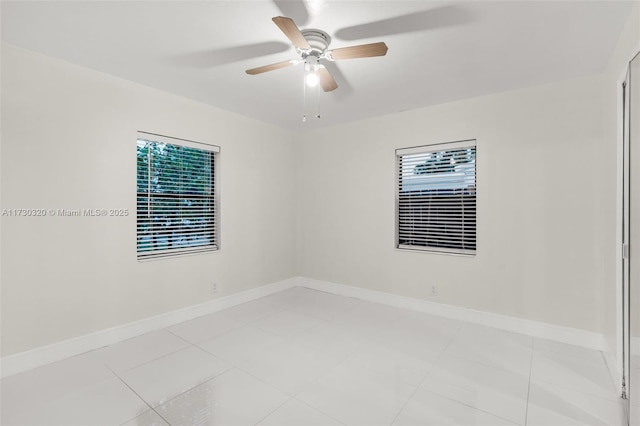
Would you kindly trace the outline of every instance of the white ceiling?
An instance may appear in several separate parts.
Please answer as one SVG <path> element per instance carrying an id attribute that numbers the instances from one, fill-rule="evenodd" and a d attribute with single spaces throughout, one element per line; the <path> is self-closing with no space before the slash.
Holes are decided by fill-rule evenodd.
<path id="1" fill-rule="evenodd" d="M 465 98 L 597 73 L 603 70 L 632 8 L 632 2 L 608 1 L 375 1 L 343 1 L 309 0 L 305 2 L 269 0 L 253 1 L 5 1 L 1 2 L 2 38 L 5 42 L 143 84 L 187 97 L 287 128 L 300 130 L 336 124 Z M 389 46 L 388 56 L 335 62 L 330 69 L 339 85 L 337 91 L 320 94 L 322 119 L 302 123 L 302 65 L 254 76 L 245 75 L 245 69 L 295 58 L 297 53 L 270 18 L 279 15 L 290 16 L 303 28 L 319 28 L 332 35 L 332 48 L 382 41 Z"/>

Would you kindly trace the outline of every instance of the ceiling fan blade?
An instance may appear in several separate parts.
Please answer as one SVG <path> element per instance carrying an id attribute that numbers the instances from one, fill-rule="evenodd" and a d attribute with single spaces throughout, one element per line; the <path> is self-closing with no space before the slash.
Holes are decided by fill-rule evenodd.
<path id="1" fill-rule="evenodd" d="M 300 24 L 305 25 L 309 18 L 309 13 L 305 5 L 304 1 L 300 0 L 273 0 L 273 2 L 280 11 L 283 14 L 281 15 L 290 17 Z"/>
<path id="2" fill-rule="evenodd" d="M 255 68 L 246 70 L 246 73 L 250 75 L 255 75 L 270 71 L 276 70 L 284 68 L 298 64 L 301 61 L 295 60 L 288 60 L 290 61 L 285 61 L 268 65 Z"/>
<path id="3" fill-rule="evenodd" d="M 289 40 L 293 43 L 295 47 L 302 49 L 309 49 L 311 47 L 300 31 L 298 27 L 292 19 L 290 18 L 278 16 L 271 19 L 276 24 Z"/>
<path id="4" fill-rule="evenodd" d="M 338 65 L 338 63 L 330 61 L 326 61 L 323 65 L 325 66 L 335 80 L 338 85 L 340 89 L 332 95 L 337 99 L 345 99 L 352 95 L 354 90 L 346 77 L 342 72 Z"/>
<path id="5" fill-rule="evenodd" d="M 327 57 L 331 60 L 335 60 L 350 59 L 371 57 L 380 56 L 385 56 L 388 50 L 387 45 L 383 42 L 374 43 L 335 49 L 329 51 Z"/>
<path id="6" fill-rule="evenodd" d="M 338 86 L 331 74 L 323 65 L 318 67 L 317 72 L 319 78 L 319 82 L 324 92 L 328 92 L 332 91 L 338 88 Z"/>
<path id="7" fill-rule="evenodd" d="M 470 12 L 459 6 L 448 5 L 433 8 L 426 10 L 377 21 L 344 28 L 335 32 L 335 36 L 339 39 L 346 40 L 355 40 L 421 31 L 432 30 L 471 23 L 473 21 L 473 17 Z"/>
<path id="8" fill-rule="evenodd" d="M 252 44 L 241 45 L 218 49 L 208 49 L 177 55 L 170 57 L 171 61 L 177 65 L 182 66 L 198 68 L 208 68 L 227 64 L 250 59 L 265 55 L 279 53 L 291 49 L 290 43 L 271 41 Z"/>

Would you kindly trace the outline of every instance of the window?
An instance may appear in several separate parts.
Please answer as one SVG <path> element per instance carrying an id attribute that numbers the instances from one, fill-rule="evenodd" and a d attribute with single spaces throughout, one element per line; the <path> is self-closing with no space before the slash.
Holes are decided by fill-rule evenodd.
<path id="1" fill-rule="evenodd" d="M 476 145 L 475 140 L 457 142 L 396 150 L 397 166 L 397 234 L 396 247 L 402 249 L 425 250 L 464 254 L 474 254 L 476 250 Z"/>
<path id="2" fill-rule="evenodd" d="M 215 146 L 139 132 L 137 140 L 137 256 L 139 260 L 183 254 L 218 250 L 217 225 L 217 203 L 215 187 L 215 164 L 219 149 Z"/>

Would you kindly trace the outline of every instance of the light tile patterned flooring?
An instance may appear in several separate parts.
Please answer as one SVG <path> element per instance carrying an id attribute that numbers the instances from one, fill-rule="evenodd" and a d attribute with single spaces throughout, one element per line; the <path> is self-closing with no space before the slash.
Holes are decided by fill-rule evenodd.
<path id="1" fill-rule="evenodd" d="M 3 379 L 1 383 L 1 424 L 6 425 L 208 425 L 594 425 L 623 425 L 623 412 L 600 352 L 298 287 L 254 301 Z"/>

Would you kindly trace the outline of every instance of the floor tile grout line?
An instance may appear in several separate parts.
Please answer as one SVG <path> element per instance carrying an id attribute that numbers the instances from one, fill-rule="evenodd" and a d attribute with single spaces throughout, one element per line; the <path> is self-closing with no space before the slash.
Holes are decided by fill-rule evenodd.
<path id="1" fill-rule="evenodd" d="M 433 391 L 427 390 L 427 391 L 446 399 L 484 413 L 491 415 L 491 416 L 499 418 L 515 425 L 518 425 L 512 420 L 504 417 L 491 412 L 485 410 L 451 398 Z M 400 410 L 396 415 L 393 420 L 389 425 L 392 426 L 395 421 L 405 408 L 406 406 L 414 396 L 422 385 L 428 378 L 432 371 L 429 371 L 421 381 L 412 394 Z M 444 349 L 436 361 L 435 360 L 432 369 L 433 369 L 443 356 L 446 350 L 451 343 L 455 338 L 457 333 L 453 336 L 451 340 Z M 458 331 L 462 328 L 461 326 Z"/>
<path id="2" fill-rule="evenodd" d="M 169 326 L 162 329 L 177 337 L 182 340 L 191 345 L 195 345 L 196 344 L 189 341 L 185 338 L 177 334 L 171 330 L 169 329 L 174 326 Z"/>
<path id="3" fill-rule="evenodd" d="M 147 401 L 143 399 L 152 409 L 155 412 L 164 420 L 170 425 L 172 424 L 166 420 L 156 409 L 156 408 L 176 399 L 177 398 L 204 384 L 214 380 L 218 378 L 224 374 L 234 369 L 234 367 L 232 366 L 217 374 L 192 386 L 185 390 L 184 390 L 159 404 L 154 407 L 151 406 Z"/>
<path id="4" fill-rule="evenodd" d="M 273 385 L 256 376 L 238 364 L 235 367 L 261 382 L 294 399 L 300 392 L 300 390 L 293 394 L 289 394 L 289 393 Z M 349 356 L 347 355 L 345 358 L 328 367 L 329 370 L 333 370 L 339 365 L 347 361 Z M 314 383 L 321 377 L 329 371 L 325 371 L 325 372 L 311 380 L 306 384 Z M 282 343 L 286 343 L 291 344 L 293 340 L 292 338 L 285 338 Z M 301 347 L 306 351 L 310 351 L 305 347 L 300 345 L 294 342 L 292 343 L 296 345 Z"/>
<path id="5" fill-rule="evenodd" d="M 512 420 L 499 415 L 481 408 L 475 407 L 467 403 L 456 400 L 444 395 L 440 394 L 435 391 L 425 390 L 427 392 L 431 393 L 440 397 L 456 403 L 470 408 L 476 411 L 478 411 L 500 419 L 510 423 L 514 425 L 523 426 L 516 422 Z"/>
<path id="6" fill-rule="evenodd" d="M 533 338 L 531 348 L 530 362 L 528 386 L 526 403 L 525 418 L 524 425 L 522 426 L 527 426 L 529 406 L 530 402 L 531 388 L 532 381 L 531 381 L 533 365 L 533 361 L 535 349 L 535 338 Z"/>
<path id="7" fill-rule="evenodd" d="M 564 384 L 560 384 L 548 381 L 549 380 L 542 380 L 538 379 L 534 381 L 541 384 L 548 385 L 559 388 L 589 397 L 599 399 L 605 401 L 612 402 L 616 402 L 621 399 L 613 392 L 612 393 L 613 398 L 608 398 L 604 396 L 589 392 L 586 392 L 580 389 L 573 387 L 569 387 Z"/>
<path id="8" fill-rule="evenodd" d="M 346 425 L 346 424 L 323 411 L 323 410 L 313 406 L 306 402 L 300 399 L 299 399 L 295 396 L 293 396 L 292 399 L 300 403 L 305 405 L 310 408 L 320 413 L 333 420 L 342 425 Z"/>
<path id="9" fill-rule="evenodd" d="M 486 368 L 498 370 L 502 373 L 504 373 L 525 378 L 530 375 L 530 371 L 527 373 L 520 373 L 500 367 L 496 365 L 491 365 L 491 364 L 475 360 L 472 360 L 459 355 L 453 354 L 447 355 L 457 360 L 464 361 L 475 364 L 479 365 Z M 529 358 L 532 356 L 529 354 Z"/>
<path id="10" fill-rule="evenodd" d="M 257 326 L 248 323 L 244 324 L 240 327 L 229 330 L 222 333 L 204 341 L 197 343 L 193 343 L 193 345 L 198 346 L 214 340 L 239 330 L 245 327 L 253 329 L 270 335 L 276 337 L 283 338 L 283 336 L 279 335 L 268 330 L 265 330 Z"/>
<path id="11" fill-rule="evenodd" d="M 592 365 L 593 366 L 602 366 L 604 365 L 608 372 L 608 367 L 604 358 L 602 351 L 596 351 L 601 353 L 598 355 L 599 359 L 597 361 L 586 357 L 578 356 L 558 350 L 538 349 L 537 348 L 537 352 L 546 357 L 550 357 L 554 356 L 572 359 L 579 363 Z M 592 350 L 594 349 L 580 347 L 581 349 L 588 350 Z"/>
<path id="12" fill-rule="evenodd" d="M 542 379 L 537 379 L 536 382 L 550 385 L 591 397 L 614 402 L 619 400 L 620 398 L 614 386 L 611 387 L 611 398 L 575 387 L 568 386 L 564 383 L 560 384 Z M 570 358 L 579 362 L 591 364 L 595 364 L 594 362 L 578 357 L 557 352 L 547 352 L 538 350 L 533 352 L 536 353 L 548 359 L 551 356 L 555 355 Z M 612 382 L 606 363 L 602 364 L 598 363 L 606 369 L 606 374 L 609 382 Z"/>
<path id="13" fill-rule="evenodd" d="M 301 389 L 294 394 L 291 398 L 317 411 L 330 418 L 335 420 L 339 423 L 345 425 L 342 421 L 336 419 L 331 415 L 327 413 L 322 409 L 304 401 L 304 400 L 297 398 L 302 393 L 303 389 Z M 346 358 L 338 362 L 332 366 L 326 371 L 305 385 L 305 387 L 316 383 L 323 377 L 331 372 L 343 364 L 349 362 L 348 355 Z"/>
<path id="14" fill-rule="evenodd" d="M 229 362 L 222 358 L 216 355 L 211 353 L 197 344 L 189 342 L 184 339 L 182 339 L 190 345 L 174 351 L 166 353 L 156 358 L 151 359 L 140 364 L 122 371 L 121 373 L 126 373 L 138 368 L 145 366 L 150 363 L 157 361 L 175 354 L 182 351 L 192 348 L 199 350 L 221 361 L 225 364 L 233 365 L 233 363 Z M 106 363 L 103 360 L 102 362 L 105 366 L 115 374 L 115 370 L 114 370 Z"/>
<path id="15" fill-rule="evenodd" d="M 429 377 L 433 369 L 443 356 L 446 350 L 451 344 L 459 332 L 461 326 L 459 326 L 455 333 L 451 338 L 447 344 L 442 350 L 437 359 L 434 361 L 429 370 L 425 375 L 420 382 L 415 388 L 409 397 L 398 411 L 392 420 L 389 424 L 391 426 L 413 398 L 427 378 Z"/>
<path id="16" fill-rule="evenodd" d="M 265 314 L 253 319 L 247 320 L 249 319 L 242 319 L 236 320 L 240 322 L 242 322 L 246 327 L 246 325 L 250 325 L 255 327 L 253 324 L 270 316 L 278 314 L 290 309 L 281 309 Z M 271 307 L 275 307 L 274 305 L 270 305 L 265 302 L 265 304 L 266 304 Z M 258 300 L 260 299 L 255 299 Z"/>
<path id="17" fill-rule="evenodd" d="M 116 377 L 129 389 L 142 401 L 150 408 L 150 411 L 153 411 L 169 425 L 171 426 L 171 423 L 155 410 L 155 408 L 148 402 L 137 392 L 121 377 L 113 370 L 109 367 L 107 366 L 112 372 L 114 375 Z M 127 422 L 133 420 L 139 416 L 134 417 L 134 418 L 127 420 Z"/>
<path id="18" fill-rule="evenodd" d="M 241 364 L 251 361 L 255 357 L 246 358 L 234 361 L 213 353 L 206 348 L 202 347 L 198 344 L 195 344 L 195 346 L 210 355 L 218 359 L 231 366 L 231 368 L 235 368 L 239 369 L 248 373 L 248 372 L 241 368 Z M 284 338 L 281 336 L 270 333 L 275 337 L 282 340 L 270 343 L 258 349 L 262 351 L 269 350 L 273 347 L 280 344 L 287 343 L 288 339 Z"/>
<path id="19" fill-rule="evenodd" d="M 324 415 L 337 421 L 342 424 L 342 422 L 334 418 L 319 408 L 309 404 L 297 398 L 302 390 L 298 390 L 292 394 L 290 394 L 255 376 L 250 372 L 239 366 L 236 367 L 258 380 L 283 393 L 293 399 L 308 406 Z M 346 354 L 345 356 L 337 358 L 332 358 L 335 362 L 325 371 L 304 385 L 307 386 L 316 382 L 321 378 L 332 371 L 339 366 L 349 361 L 351 354 Z M 296 344 L 294 338 L 292 337 L 285 339 L 285 342 Z M 326 357 L 331 358 L 327 353 Z M 306 350 L 308 348 L 302 347 Z M 330 322 L 328 319 L 326 322 Z"/>
<path id="20" fill-rule="evenodd" d="M 176 336 L 188 343 L 188 346 L 175 350 L 126 369 L 119 373 L 110 366 L 107 361 L 95 354 L 93 359 L 97 365 L 101 365 L 111 372 L 112 376 L 98 381 L 95 383 L 99 383 L 106 380 L 111 380 L 116 378 L 135 394 L 139 399 L 153 411 L 166 421 L 148 402 L 125 381 L 120 375 L 150 363 L 187 349 L 191 346 L 197 346 L 189 342 L 179 336 Z M 83 356 L 92 352 L 104 349 L 112 345 L 106 345 L 106 346 L 74 356 L 75 357 Z M 135 417 L 127 420 L 128 421 L 135 419 Z M 165 329 L 159 329 L 154 331 L 160 331 Z M 203 349 L 198 347 L 198 349 L 204 350 Z"/>
<path id="21" fill-rule="evenodd" d="M 295 333 L 291 335 L 282 335 L 272 332 L 274 331 L 267 330 L 257 325 L 251 325 L 255 328 L 261 331 L 267 332 L 269 333 L 285 339 L 288 341 L 300 336 L 301 335 L 318 326 L 331 321 L 329 320 L 320 318 L 308 315 L 303 315 L 318 321 L 311 326 L 299 332 Z M 302 315 L 302 314 L 291 309 L 288 309 L 292 312 Z"/>
<path id="22" fill-rule="evenodd" d="M 518 375 L 523 375 L 507 369 L 496 365 L 492 365 L 488 363 L 478 360 L 472 360 L 470 361 L 484 366 L 494 368 L 500 370 L 504 372 L 510 373 Z M 460 359 L 468 360 L 468 359 L 461 356 L 452 354 L 451 356 Z M 531 347 L 527 349 L 529 349 L 532 353 L 533 349 L 533 337 L 531 337 L 532 341 Z"/>
<path id="23" fill-rule="evenodd" d="M 291 398 L 295 397 L 295 395 L 292 395 L 285 391 L 264 380 L 261 378 L 256 376 L 252 373 L 240 365 L 235 365 L 234 369 L 235 368 L 250 376 L 256 380 Z"/>
<path id="24" fill-rule="evenodd" d="M 603 351 L 599 351 L 605 366 L 606 366 L 612 385 L 612 387 L 614 390 L 615 395 L 620 396 L 620 398 L 622 398 L 621 394 L 621 390 L 619 389 L 618 388 L 613 378 L 607 362 Z"/>
<path id="25" fill-rule="evenodd" d="M 196 346 L 193 344 L 189 343 L 190 346 L 187 346 L 164 354 L 155 358 L 150 359 L 140 364 L 138 364 L 134 366 L 121 371 L 121 373 L 125 373 L 148 364 L 159 360 L 187 349 L 191 346 Z M 102 361 L 105 366 L 111 370 L 114 371 L 106 362 Z"/>
<path id="26" fill-rule="evenodd" d="M 272 410 L 258 421 L 252 425 L 256 426 L 273 414 L 276 411 L 282 407 L 287 403 L 293 399 L 293 397 L 288 395 L 287 394 L 288 398 L 286 400 Z"/>
<path id="27" fill-rule="evenodd" d="M 221 358 L 211 353 L 197 345 L 174 333 L 167 328 L 159 330 L 164 330 L 186 342 L 190 346 L 176 350 L 144 363 L 126 370 L 121 373 L 125 373 L 134 369 L 155 361 L 156 361 L 171 355 L 190 348 L 195 348 L 217 359 L 218 359 L 229 366 L 219 373 L 203 381 L 196 384 L 174 396 L 168 399 L 158 406 L 162 405 L 182 395 L 203 384 L 215 379 L 229 371 L 237 367 L 232 363 L 228 362 Z M 121 376 L 103 361 L 104 366 L 107 368 L 148 406 L 166 422 L 171 425 L 159 412 L 130 386 L 126 382 Z"/>
<path id="28" fill-rule="evenodd" d="M 617 401 L 610 400 L 602 397 L 591 394 L 589 394 L 559 385 L 554 384 L 549 382 L 542 382 L 547 383 L 555 387 L 561 388 L 572 392 L 579 393 L 585 396 L 588 396 L 592 398 L 599 399 L 608 403 L 615 404 Z M 603 418 L 600 414 L 601 413 L 588 413 L 589 415 L 598 419 L 606 424 L 607 420 Z M 571 402 L 567 402 L 576 408 L 582 410 L 577 404 Z M 526 426 L 526 422 L 525 425 Z"/>

